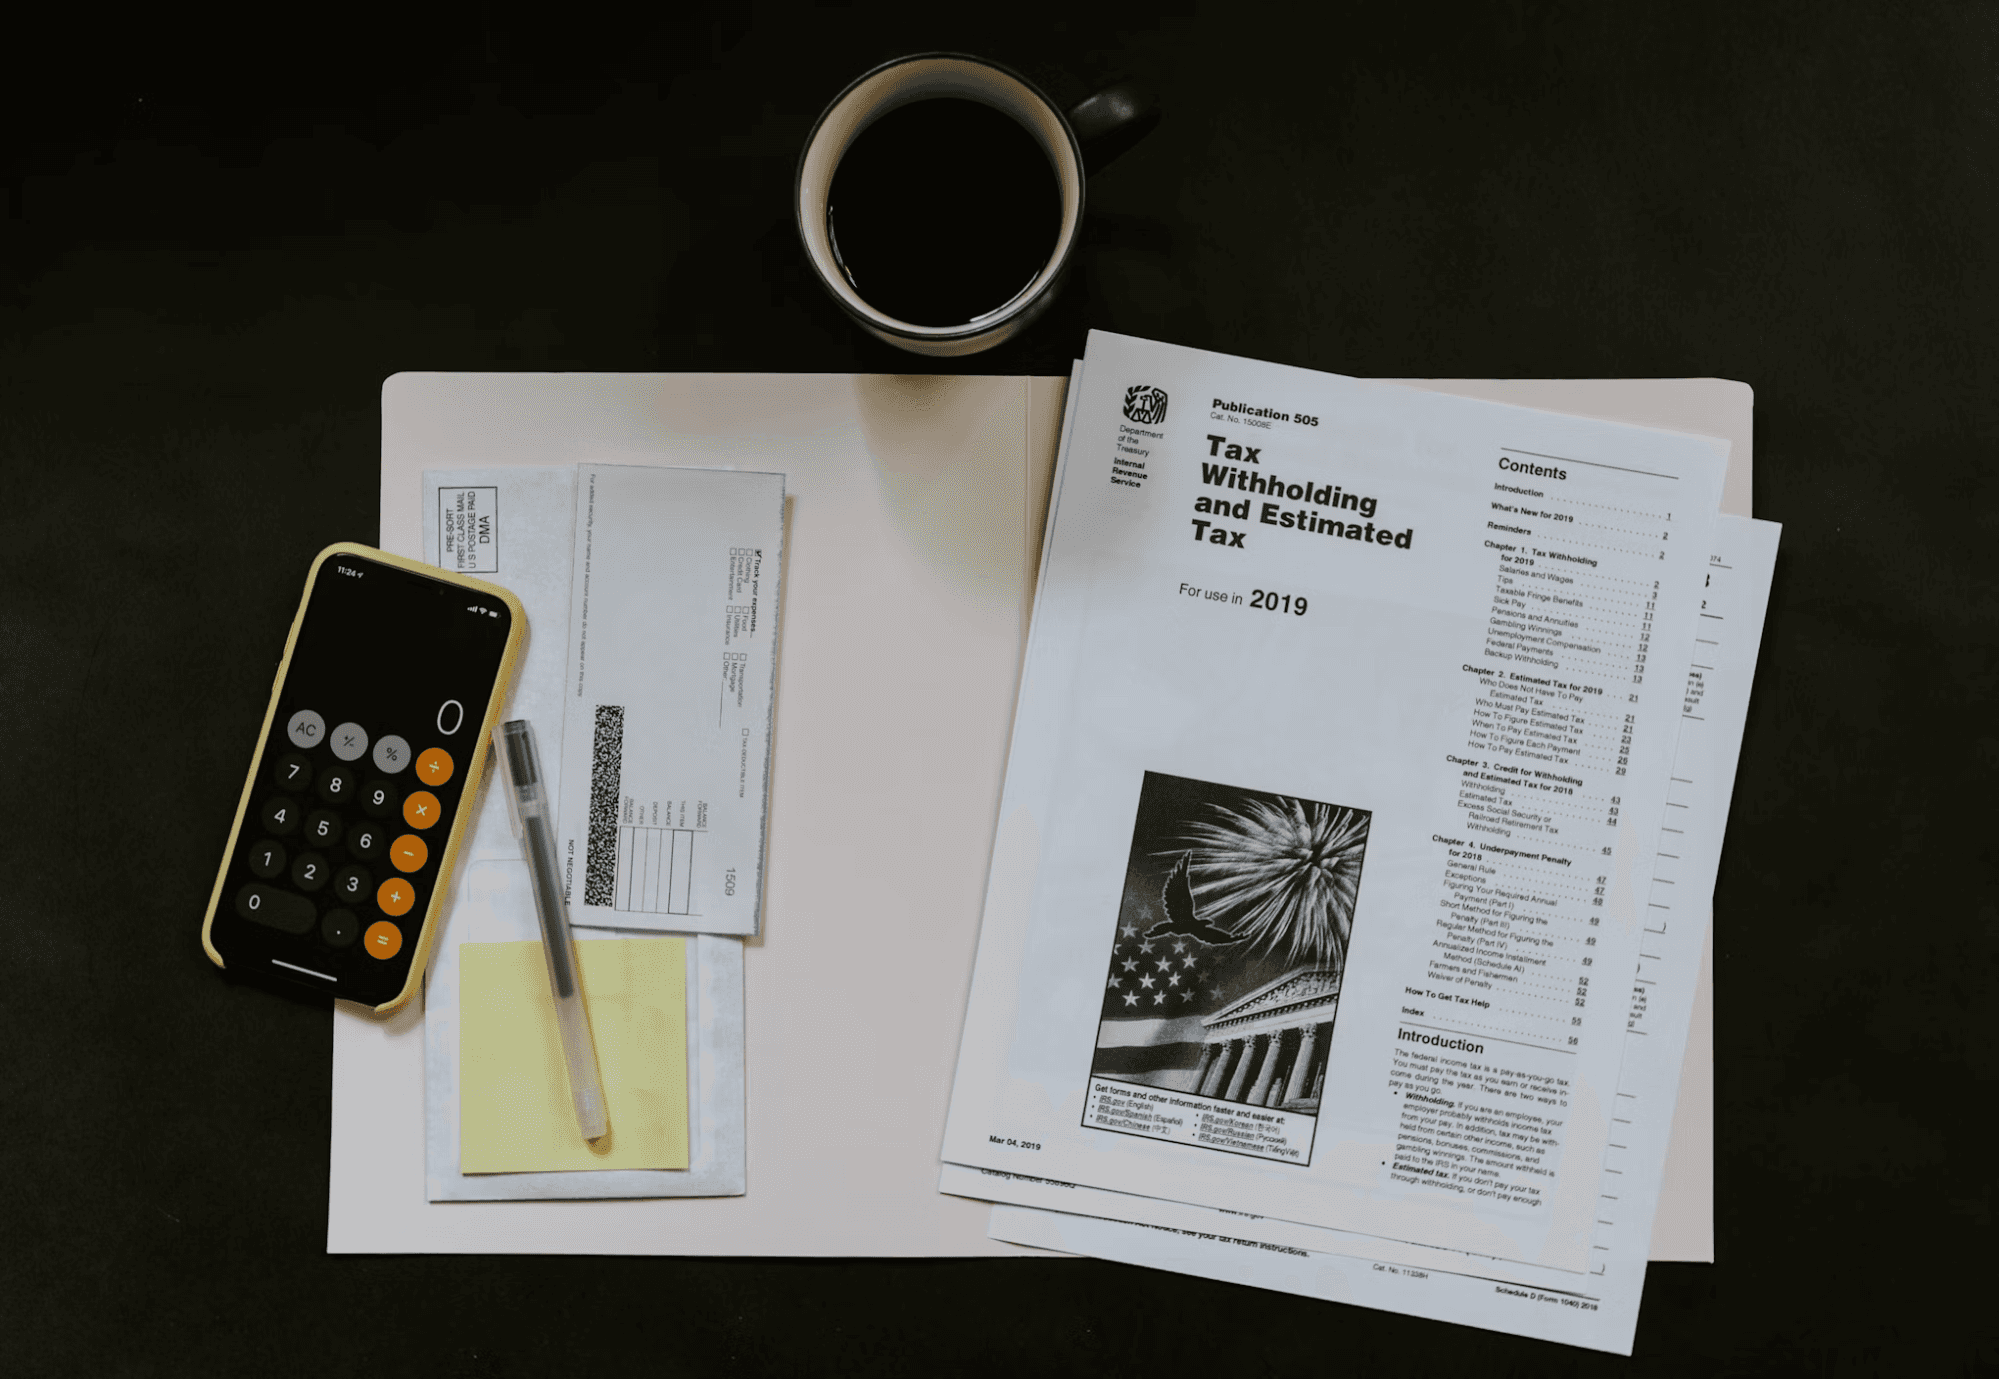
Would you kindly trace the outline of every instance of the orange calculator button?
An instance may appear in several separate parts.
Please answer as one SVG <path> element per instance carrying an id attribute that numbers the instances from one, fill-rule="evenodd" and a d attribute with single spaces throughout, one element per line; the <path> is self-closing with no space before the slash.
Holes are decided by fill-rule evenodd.
<path id="1" fill-rule="evenodd" d="M 403 817 L 412 828 L 427 829 L 436 823 L 441 817 L 441 804 L 431 792 L 419 790 L 411 793 L 403 802 Z"/>
<path id="2" fill-rule="evenodd" d="M 399 878 L 393 878 L 382 883 L 376 894 L 377 905 L 385 913 L 392 916 L 403 916 L 412 908 L 415 898 L 415 888 L 411 883 Z M 372 928 L 368 934 L 373 934 Z"/>
<path id="3" fill-rule="evenodd" d="M 450 755 L 441 748 L 434 747 L 422 752 L 416 763 L 415 770 L 418 777 L 428 785 L 438 786 L 448 782 L 454 772 L 454 762 Z"/>
<path id="4" fill-rule="evenodd" d="M 369 926 L 364 936 L 364 948 L 369 955 L 379 960 L 387 960 L 397 956 L 402 946 L 402 934 L 397 926 L 387 921 L 378 921 Z"/>
<path id="5" fill-rule="evenodd" d="M 415 834 L 405 834 L 397 839 L 390 848 L 390 858 L 397 869 L 406 873 L 415 872 L 424 866 L 428 858 L 428 848 L 423 839 Z"/>

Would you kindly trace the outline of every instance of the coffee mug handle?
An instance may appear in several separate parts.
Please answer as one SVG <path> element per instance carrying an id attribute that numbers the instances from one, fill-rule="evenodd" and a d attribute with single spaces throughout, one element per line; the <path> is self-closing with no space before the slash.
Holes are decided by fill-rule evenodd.
<path id="1" fill-rule="evenodd" d="M 1067 111 L 1068 119 L 1083 150 L 1086 172 L 1094 173 L 1134 145 L 1158 124 L 1160 117 L 1159 101 L 1150 90 L 1134 82 L 1120 82 L 1087 98 Z"/>

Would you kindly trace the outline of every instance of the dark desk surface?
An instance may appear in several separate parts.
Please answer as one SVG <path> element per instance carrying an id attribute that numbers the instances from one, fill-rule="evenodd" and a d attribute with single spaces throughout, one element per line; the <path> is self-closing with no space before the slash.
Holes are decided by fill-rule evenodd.
<path id="1" fill-rule="evenodd" d="M 1789 5 L 1353 7 L 927 6 L 908 15 L 835 7 L 576 25 L 566 10 L 462 7 L 438 22 L 314 10 L 211 33 L 176 18 L 132 31 L 87 10 L 13 49 L 0 144 L 0 750 L 10 987 L 0 1007 L 6 1191 L 0 1194 L 0 1351 L 16 1371 L 1084 1370 L 1614 1372 L 1615 1358 L 1097 1262 L 930 1263 L 325 1257 L 330 1025 L 324 1008 L 224 984 L 201 956 L 194 932 L 303 568 L 324 542 L 376 534 L 377 387 L 394 370 L 903 370 L 933 368 L 852 332 L 805 276 L 786 200 L 799 141 L 824 101 L 873 60 L 931 47 L 999 56 L 1068 101 L 1123 73 L 1159 88 L 1166 122 L 1092 184 L 1087 244 L 1064 301 L 1022 341 L 946 368 L 1061 373 L 1090 325 L 1363 376 L 1731 376 L 1756 387 L 1756 510 L 1787 527 L 1718 893 L 1718 1264 L 1652 1270 L 1633 1371 L 1989 1370 L 1996 1362 L 1987 1280 L 1993 1025 L 1977 1019 L 1999 940 L 1989 789 L 1999 741 L 1981 716 L 1999 689 L 1994 593 L 1999 9 L 1821 2 Z"/>

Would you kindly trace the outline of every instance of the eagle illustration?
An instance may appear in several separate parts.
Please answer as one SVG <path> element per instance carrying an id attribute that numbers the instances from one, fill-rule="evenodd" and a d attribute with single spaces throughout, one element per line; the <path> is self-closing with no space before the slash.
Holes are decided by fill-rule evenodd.
<path id="1" fill-rule="evenodd" d="M 1146 938 L 1153 939 L 1175 935 L 1190 937 L 1201 943 L 1219 946 L 1237 943 L 1241 937 L 1231 930 L 1211 924 L 1199 915 L 1189 878 L 1190 853 L 1183 853 L 1166 880 L 1162 893 L 1162 902 L 1167 918 L 1151 926 L 1146 932 Z"/>

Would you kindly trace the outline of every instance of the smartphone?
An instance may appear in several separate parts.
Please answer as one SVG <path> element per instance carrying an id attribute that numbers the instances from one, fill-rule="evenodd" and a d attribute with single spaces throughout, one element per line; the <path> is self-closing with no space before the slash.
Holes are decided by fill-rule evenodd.
<path id="1" fill-rule="evenodd" d="M 291 629 L 203 924 L 202 943 L 211 961 L 235 974 L 298 985 L 391 1013 L 419 991 L 460 847 L 471 828 L 488 752 L 526 635 L 526 613 L 516 597 L 502 588 L 356 544 L 336 543 L 315 557 Z"/>

